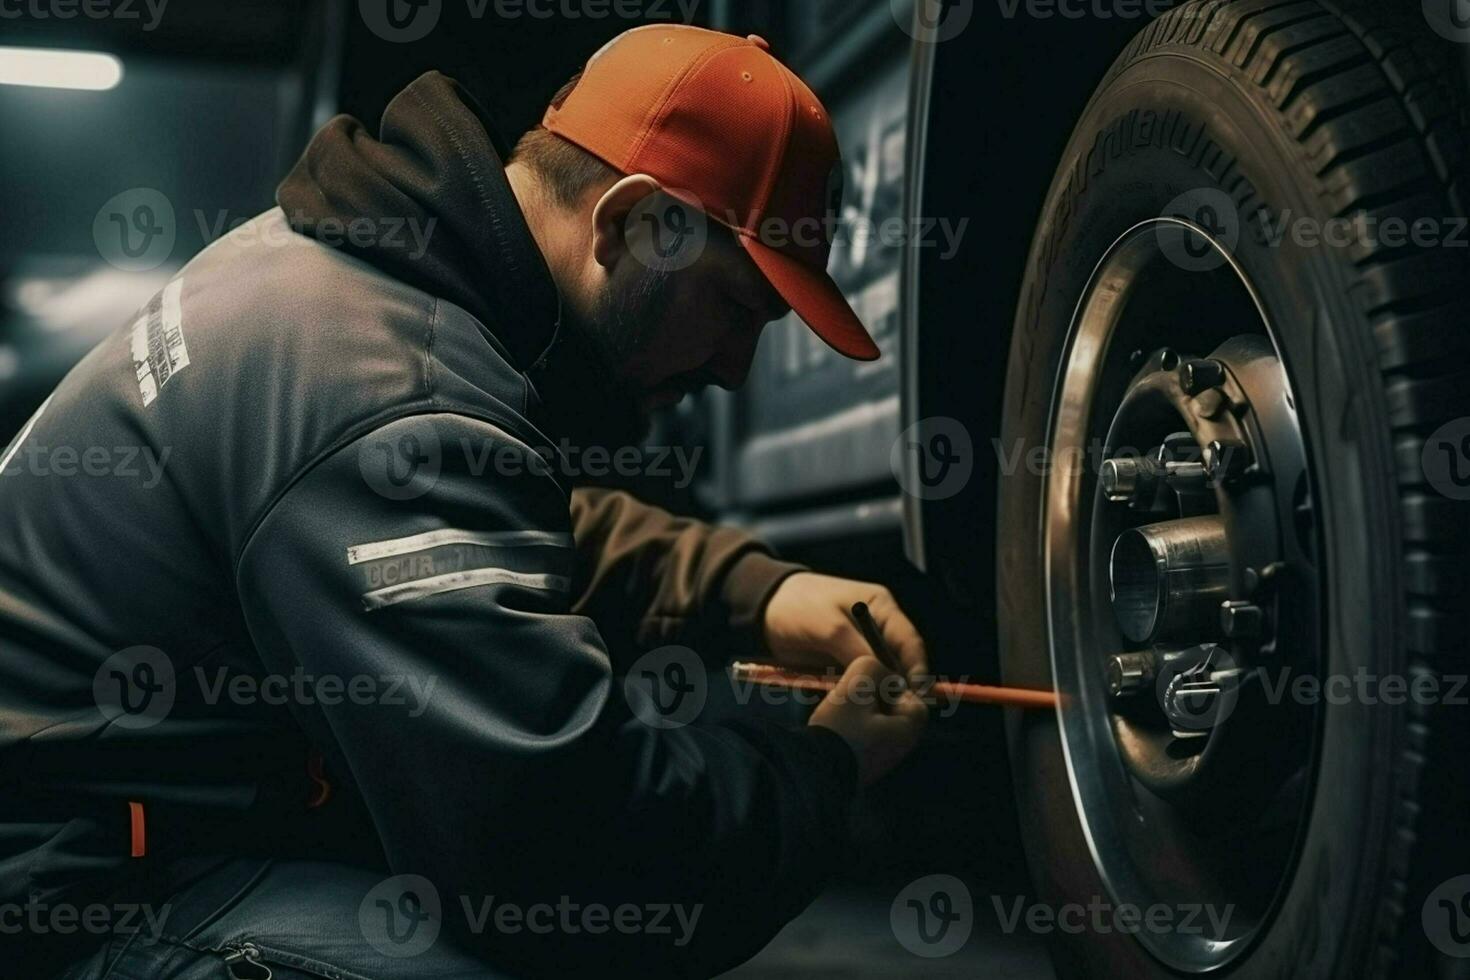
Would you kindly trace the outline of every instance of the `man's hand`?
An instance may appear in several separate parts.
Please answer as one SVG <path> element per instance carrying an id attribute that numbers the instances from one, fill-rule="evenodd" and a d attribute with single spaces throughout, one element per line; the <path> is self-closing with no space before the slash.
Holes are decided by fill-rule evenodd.
<path id="1" fill-rule="evenodd" d="M 888 773 L 916 746 L 928 719 L 928 709 L 921 699 L 906 687 L 901 678 L 891 673 L 873 656 L 864 656 L 851 662 L 836 687 L 815 710 L 808 724 L 829 728 L 845 740 L 856 756 L 861 783 L 866 786 Z"/>
<path id="2" fill-rule="evenodd" d="M 810 573 L 799 573 L 788 578 L 780 585 L 767 606 L 764 623 L 764 637 L 767 648 L 777 664 L 792 668 L 826 667 L 834 663 L 845 666 L 874 653 L 853 619 L 851 609 L 858 601 L 867 603 L 888 647 L 911 684 L 929 672 L 925 646 L 913 624 L 899 608 L 892 594 L 884 586 Z"/>

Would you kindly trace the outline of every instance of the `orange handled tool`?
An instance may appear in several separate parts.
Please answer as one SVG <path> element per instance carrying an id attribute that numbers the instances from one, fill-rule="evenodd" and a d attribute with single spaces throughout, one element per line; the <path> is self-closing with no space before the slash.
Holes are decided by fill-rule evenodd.
<path id="1" fill-rule="evenodd" d="M 940 700 L 1039 709 L 1055 708 L 1058 703 L 1057 693 L 1050 691 L 980 685 L 939 680 L 915 692 L 925 697 L 932 696 Z M 830 692 L 836 687 L 839 679 L 837 675 L 804 673 L 766 664 L 738 662 L 732 665 L 732 676 L 736 681 L 770 687 L 812 691 Z"/>

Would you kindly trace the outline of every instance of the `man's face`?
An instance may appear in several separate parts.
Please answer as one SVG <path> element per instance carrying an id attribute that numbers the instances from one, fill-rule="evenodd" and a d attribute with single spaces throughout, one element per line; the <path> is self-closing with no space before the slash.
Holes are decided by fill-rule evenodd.
<path id="1" fill-rule="evenodd" d="M 764 326 L 791 311 L 728 230 L 710 223 L 708 236 L 697 257 L 686 267 L 660 271 L 638 260 L 639 248 L 630 248 L 628 257 L 609 278 L 594 325 L 613 364 L 619 386 L 634 398 L 643 415 L 674 405 L 687 395 L 711 385 L 733 390 L 745 383 Z"/>

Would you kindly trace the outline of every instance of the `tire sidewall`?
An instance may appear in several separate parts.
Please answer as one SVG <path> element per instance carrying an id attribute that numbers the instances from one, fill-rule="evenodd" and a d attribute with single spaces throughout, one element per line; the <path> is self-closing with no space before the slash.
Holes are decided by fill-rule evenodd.
<path id="1" fill-rule="evenodd" d="M 1168 52 L 1142 58 L 1115 75 L 1091 101 L 1066 152 L 1033 246 L 1012 344 L 1002 435 L 1004 446 L 1048 446 L 1049 412 L 1074 310 L 1097 263 L 1115 240 L 1133 225 L 1159 217 L 1181 195 L 1204 187 L 1225 191 L 1246 204 L 1233 254 L 1260 297 L 1291 376 L 1315 479 L 1319 530 L 1325 545 L 1323 649 L 1328 674 L 1403 674 L 1404 661 L 1395 639 L 1403 602 L 1398 576 L 1397 508 L 1387 414 L 1368 321 L 1350 298 L 1351 260 L 1345 250 L 1268 241 L 1252 209 L 1258 203 L 1273 223 L 1284 213 L 1326 220 L 1297 144 L 1283 131 L 1280 119 L 1225 67 L 1195 54 Z M 1231 976 L 1327 976 L 1359 965 L 1372 930 L 1389 808 L 1394 797 L 1392 762 L 1408 707 L 1351 701 L 1323 706 L 1316 781 L 1298 865 L 1273 920 L 1247 953 L 1228 967 Z M 1042 902 L 1111 900 L 1091 861 L 1072 799 L 1055 716 L 1035 714 L 1008 719 L 1021 819 Z M 1007 684 L 1051 685 L 1045 581 L 1041 545 L 1044 474 L 1024 470 L 1002 475 L 998 521 L 1015 543 L 1001 543 L 998 574 L 1003 673 Z M 1059 967 L 1081 975 L 1172 975 L 1130 937 L 1114 935 L 1056 936 Z M 1140 135 L 1142 113 L 1152 108 L 1159 120 L 1174 110 L 1236 161 L 1235 169 L 1212 167 Z M 1133 128 L 1109 138 L 1109 128 L 1134 111 Z"/>

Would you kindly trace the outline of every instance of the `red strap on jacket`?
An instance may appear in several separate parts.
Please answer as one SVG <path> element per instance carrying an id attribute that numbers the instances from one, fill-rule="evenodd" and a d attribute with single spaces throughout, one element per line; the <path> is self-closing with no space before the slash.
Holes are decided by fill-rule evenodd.
<path id="1" fill-rule="evenodd" d="M 130 857 L 135 858 L 141 858 L 146 856 L 147 851 L 146 828 L 146 819 L 144 805 L 140 802 L 129 802 L 130 818 Z"/>

